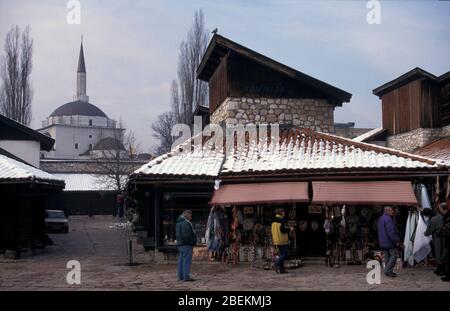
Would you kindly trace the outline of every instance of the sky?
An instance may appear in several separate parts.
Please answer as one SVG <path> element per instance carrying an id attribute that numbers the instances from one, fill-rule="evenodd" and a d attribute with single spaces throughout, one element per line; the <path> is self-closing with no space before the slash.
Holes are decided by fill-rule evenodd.
<path id="1" fill-rule="evenodd" d="M 218 0 L 214 1 L 86 0 L 81 0 L 81 24 L 68 24 L 66 18 L 69 11 L 66 0 L 14 0 L 0 0 L 0 56 L 6 34 L 12 25 L 30 26 L 34 44 L 32 82 L 34 91 L 32 128 L 39 128 L 43 120 L 59 106 L 72 100 L 75 93 L 77 64 L 81 34 L 83 41 L 87 73 L 87 92 L 91 102 L 104 111 L 110 118 L 123 120 L 125 126 L 135 132 L 143 152 L 151 151 L 157 142 L 152 135 L 151 125 L 160 113 L 170 110 L 170 83 L 176 77 L 179 46 L 191 26 L 195 10 L 203 8 L 207 30 L 217 28 L 220 34 L 271 58 L 353 94 L 351 101 L 335 111 L 335 122 L 356 122 L 356 127 L 377 127 L 381 125 L 381 102 L 372 93 L 373 89 L 416 67 L 420 67 L 438 76 L 450 70 L 450 1 L 380 1 L 381 24 L 368 24 L 366 17 L 370 10 L 366 6 L 369 1 L 274 1 L 262 0 L 256 1 Z"/>

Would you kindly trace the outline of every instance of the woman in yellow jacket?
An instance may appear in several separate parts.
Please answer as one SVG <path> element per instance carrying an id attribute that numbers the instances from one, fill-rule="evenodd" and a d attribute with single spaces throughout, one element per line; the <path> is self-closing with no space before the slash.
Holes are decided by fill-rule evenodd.
<path id="1" fill-rule="evenodd" d="M 275 262 L 276 273 L 287 273 L 284 266 L 284 262 L 288 255 L 289 247 L 289 238 L 288 234 L 290 230 L 286 225 L 285 212 L 283 209 L 277 209 L 274 221 L 271 226 L 272 238 L 274 246 L 278 248 L 279 252 L 279 255 Z"/>

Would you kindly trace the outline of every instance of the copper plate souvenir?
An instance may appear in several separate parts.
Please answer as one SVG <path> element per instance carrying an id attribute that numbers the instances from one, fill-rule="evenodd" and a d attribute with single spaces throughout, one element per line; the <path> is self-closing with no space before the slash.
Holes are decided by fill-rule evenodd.
<path id="1" fill-rule="evenodd" d="M 299 222 L 299 227 L 301 231 L 305 231 L 307 228 L 307 221 L 302 220 L 300 221 Z"/>

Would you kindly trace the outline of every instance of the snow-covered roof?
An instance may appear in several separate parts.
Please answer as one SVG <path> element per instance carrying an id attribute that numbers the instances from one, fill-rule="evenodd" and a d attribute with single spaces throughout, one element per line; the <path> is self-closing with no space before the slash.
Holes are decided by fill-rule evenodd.
<path id="1" fill-rule="evenodd" d="M 280 144 L 250 142 L 244 150 L 237 151 L 233 150 L 227 156 L 220 174 L 267 173 L 289 172 L 334 171 L 361 169 L 367 170 L 394 169 L 409 169 L 438 168 L 440 164 L 433 160 L 402 152 L 392 149 L 359 142 L 329 134 L 315 132 L 305 129 L 294 128 L 280 132 Z"/>
<path id="2" fill-rule="evenodd" d="M 352 139 L 353 141 L 360 142 L 364 142 L 368 140 L 370 138 L 379 134 L 383 132 L 384 130 L 381 126 L 380 128 L 376 128 L 367 132 Z"/>
<path id="3" fill-rule="evenodd" d="M 50 174 L 30 165 L 24 163 L 11 158 L 0 154 L 0 182 L 8 182 L 15 183 L 13 182 L 34 181 L 39 181 L 54 182 L 63 184 L 64 180 L 57 177 L 57 176 Z"/>
<path id="4" fill-rule="evenodd" d="M 173 149 L 172 151 L 162 155 L 152 160 L 135 171 L 133 174 L 142 175 L 150 175 L 161 176 L 165 175 L 172 176 L 184 176 L 207 177 L 213 177 L 218 176 L 221 168 L 224 157 L 223 152 L 219 151 L 211 150 L 205 146 L 202 148 L 191 148 L 191 138 L 188 141 Z M 189 148 L 190 152 L 186 152 Z"/>
<path id="5" fill-rule="evenodd" d="M 66 174 L 53 174 L 56 176 L 64 180 L 66 184 L 64 191 L 115 191 L 116 189 L 113 184 L 112 180 L 108 179 L 105 175 L 97 174 L 81 174 L 75 173 L 71 174 L 70 173 Z M 124 183 L 127 177 L 128 176 L 122 176 Z"/>
<path id="6" fill-rule="evenodd" d="M 371 170 L 379 170 L 402 169 L 406 170 L 421 169 L 437 169 L 446 166 L 442 162 L 423 157 L 402 152 L 393 149 L 355 141 L 334 135 L 316 132 L 309 129 L 292 128 L 290 129 L 280 130 L 280 139 L 277 143 L 273 140 L 258 142 L 254 141 L 248 142 L 240 149 L 236 145 L 227 152 L 224 160 L 224 154 L 213 150 L 209 151 L 205 148 L 187 153 L 180 152 L 178 148 L 167 154 L 158 157 L 134 172 L 133 174 L 159 177 L 164 176 L 203 176 L 216 177 L 220 175 L 249 175 L 257 173 L 261 175 L 268 174 L 272 175 L 287 172 L 306 173 L 314 171 L 345 171 L 350 172 L 356 169 Z"/>

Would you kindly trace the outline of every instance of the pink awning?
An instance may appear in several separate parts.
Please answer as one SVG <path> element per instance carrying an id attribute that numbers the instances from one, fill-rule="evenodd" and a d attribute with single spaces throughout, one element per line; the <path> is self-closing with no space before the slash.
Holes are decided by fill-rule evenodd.
<path id="1" fill-rule="evenodd" d="M 309 202 L 308 189 L 308 182 L 277 182 L 275 183 L 258 183 L 222 185 L 219 189 L 214 192 L 212 199 L 210 202 L 211 205 L 239 205 L 254 204 L 277 203 L 300 202 Z"/>
<path id="2" fill-rule="evenodd" d="M 323 181 L 313 182 L 313 204 L 348 204 L 387 205 L 417 205 L 418 203 L 414 193 L 410 182 L 406 181 L 379 181 L 357 182 Z"/>

